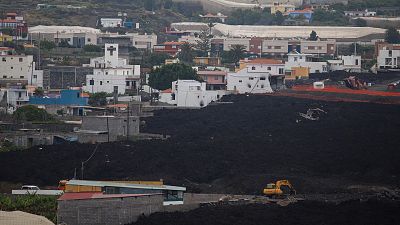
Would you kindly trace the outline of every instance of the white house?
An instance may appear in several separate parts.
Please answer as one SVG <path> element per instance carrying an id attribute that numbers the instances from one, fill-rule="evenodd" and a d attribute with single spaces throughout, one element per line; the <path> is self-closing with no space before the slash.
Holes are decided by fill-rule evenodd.
<path id="1" fill-rule="evenodd" d="M 122 27 L 122 22 L 123 22 L 121 18 L 101 18 L 100 21 L 102 27 L 109 28 Z"/>
<path id="2" fill-rule="evenodd" d="M 379 46 L 378 48 L 377 65 L 378 69 L 396 69 L 400 68 L 400 44 L 383 44 L 383 46 Z"/>
<path id="3" fill-rule="evenodd" d="M 168 90 L 162 91 L 160 93 L 160 97 L 159 101 L 162 102 L 175 105 L 179 107 L 199 108 L 204 107 L 211 103 L 211 102 L 219 100 L 225 93 L 225 91 L 214 91 L 206 90 L 206 83 L 193 80 L 179 80 L 172 82 L 172 88 Z"/>
<path id="4" fill-rule="evenodd" d="M 372 11 L 370 11 L 367 9 L 363 11 L 344 11 L 345 16 L 354 17 L 375 17 L 377 13 L 378 12 Z"/>
<path id="5" fill-rule="evenodd" d="M 285 65 L 282 61 L 271 59 L 255 59 L 250 61 L 246 60 L 240 62 L 241 64 L 240 69 L 236 72 L 231 72 L 227 74 L 227 90 L 236 92 L 241 94 L 248 93 L 268 93 L 273 92 L 273 88 L 278 89 L 283 85 L 284 81 L 284 71 Z"/>
<path id="6" fill-rule="evenodd" d="M 13 113 L 18 107 L 27 104 L 29 101 L 28 89 L 16 88 L 5 88 L 0 90 L 0 100 L 2 101 L 6 101 L 7 105 L 7 109 L 8 113 Z"/>
<path id="7" fill-rule="evenodd" d="M 309 68 L 309 73 L 321 73 L 328 72 L 328 69 L 327 62 L 323 62 L 315 61 L 315 57 L 311 54 L 300 53 L 296 51 L 293 51 L 287 54 L 288 58 L 288 60 L 285 64 L 285 71 L 287 72 L 291 72 L 293 67 L 294 68 L 299 67 L 304 67 Z"/>
<path id="8" fill-rule="evenodd" d="M 30 85 L 38 87 L 43 87 L 43 71 L 34 69 L 36 66 L 32 55 L 0 55 L 0 82 L 4 84 L 15 84 L 17 83 Z"/>
<path id="9" fill-rule="evenodd" d="M 339 59 L 333 60 L 328 60 L 329 68 L 330 71 L 345 70 L 343 71 L 354 72 L 361 72 L 361 56 L 351 55 L 347 56 L 339 56 Z"/>
<path id="10" fill-rule="evenodd" d="M 105 56 L 91 59 L 90 63 L 83 66 L 93 67 L 93 74 L 87 75 L 86 78 L 86 84 L 82 89 L 91 93 L 95 93 L 100 92 L 125 94 L 129 90 L 138 90 L 140 83 L 140 65 L 128 65 L 127 60 L 118 57 L 118 44 L 105 44 Z"/>

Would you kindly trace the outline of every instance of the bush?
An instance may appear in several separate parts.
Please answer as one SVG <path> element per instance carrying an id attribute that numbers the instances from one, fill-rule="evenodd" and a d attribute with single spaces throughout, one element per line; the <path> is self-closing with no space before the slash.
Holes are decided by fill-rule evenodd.
<path id="1" fill-rule="evenodd" d="M 94 93 L 90 94 L 89 101 L 88 100 L 89 105 L 97 107 L 100 106 L 105 106 L 107 103 L 107 99 L 105 98 L 109 95 L 105 92 L 101 92 L 97 93 Z"/>
<path id="2" fill-rule="evenodd" d="M 102 52 L 102 48 L 99 46 L 91 44 L 87 45 L 85 45 L 83 49 L 84 49 L 85 52 Z"/>
<path id="3" fill-rule="evenodd" d="M 0 211 L 22 211 L 34 214 L 43 216 L 56 223 L 57 200 L 58 196 L 42 196 L 34 195 L 12 196 L 12 197 L 0 194 Z"/>
<path id="4" fill-rule="evenodd" d="M 19 107 L 13 114 L 14 119 L 18 121 L 51 121 L 55 119 L 49 114 L 48 114 L 46 110 L 37 108 L 36 106 L 31 105 L 27 105 L 25 106 Z"/>
<path id="5" fill-rule="evenodd" d="M 172 82 L 178 80 L 178 79 L 189 80 L 199 80 L 199 77 L 198 77 L 196 72 L 192 67 L 185 64 L 179 63 L 175 63 L 177 64 L 170 64 L 162 66 L 161 67 L 151 71 L 149 78 L 149 86 L 156 89 L 161 90 L 165 90 L 172 87 L 171 86 Z"/>

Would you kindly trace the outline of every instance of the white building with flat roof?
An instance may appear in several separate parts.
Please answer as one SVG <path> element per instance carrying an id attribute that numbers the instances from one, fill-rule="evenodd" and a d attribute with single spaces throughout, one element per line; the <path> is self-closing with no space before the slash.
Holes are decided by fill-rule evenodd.
<path id="1" fill-rule="evenodd" d="M 123 22 L 121 18 L 101 18 L 100 21 L 101 26 L 105 28 L 111 28 L 122 27 L 122 22 Z"/>
<path id="2" fill-rule="evenodd" d="M 140 83 L 140 65 L 129 65 L 126 59 L 119 58 L 118 49 L 118 44 L 105 44 L 105 56 L 91 59 L 90 63 L 83 66 L 93 67 L 93 74 L 87 75 L 86 78 L 86 85 L 82 87 L 86 92 L 95 93 L 101 92 L 112 93 L 125 94 L 127 90 L 138 90 Z"/>
<path id="3" fill-rule="evenodd" d="M 304 67 L 309 68 L 309 73 L 324 73 L 328 72 L 328 66 L 327 62 L 321 62 L 312 60 L 315 58 L 313 54 L 298 53 L 297 51 L 293 51 L 287 54 L 288 58 L 287 62 L 285 62 L 285 69 L 286 73 L 287 73 L 291 72 L 293 68 L 300 67 Z"/>
<path id="4" fill-rule="evenodd" d="M 173 82 L 172 83 L 172 88 L 168 90 L 162 91 L 160 93 L 160 97 L 159 101 L 162 102 L 175 105 L 179 107 L 197 108 L 201 108 L 206 106 L 214 101 L 218 101 L 226 92 L 223 90 L 218 91 L 216 90 L 206 90 L 206 82 L 201 82 L 194 80 L 178 80 Z"/>

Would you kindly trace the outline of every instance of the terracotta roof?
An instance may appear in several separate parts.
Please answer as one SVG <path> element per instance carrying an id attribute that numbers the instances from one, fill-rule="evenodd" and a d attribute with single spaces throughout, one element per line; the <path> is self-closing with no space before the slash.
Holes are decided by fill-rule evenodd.
<path id="1" fill-rule="evenodd" d="M 129 106 L 126 104 L 115 104 L 111 105 L 107 105 L 107 108 L 126 108 Z"/>
<path id="2" fill-rule="evenodd" d="M 227 74 L 227 72 L 223 71 L 198 71 L 197 74 L 200 75 L 206 75 L 204 76 L 211 75 L 221 75 L 226 76 Z"/>
<path id="3" fill-rule="evenodd" d="M 83 93 L 85 92 L 81 93 L 81 97 L 85 97 L 89 98 L 91 96 L 87 93 Z"/>
<path id="4" fill-rule="evenodd" d="M 10 22 L 15 23 L 18 22 L 14 19 L 5 19 L 1 20 L 0 18 L 0 22 Z"/>
<path id="5" fill-rule="evenodd" d="M 272 59 L 256 58 L 257 59 L 250 60 L 246 63 L 251 64 L 285 64 L 280 60 Z M 246 62 L 245 60 L 244 62 Z"/>
<path id="6" fill-rule="evenodd" d="M 81 192 L 73 193 L 67 192 L 69 193 L 65 193 L 59 198 L 58 199 L 59 201 L 72 200 L 78 200 L 97 199 L 116 198 L 138 197 L 140 197 L 154 195 L 159 195 L 157 194 L 104 194 L 101 192 Z"/>

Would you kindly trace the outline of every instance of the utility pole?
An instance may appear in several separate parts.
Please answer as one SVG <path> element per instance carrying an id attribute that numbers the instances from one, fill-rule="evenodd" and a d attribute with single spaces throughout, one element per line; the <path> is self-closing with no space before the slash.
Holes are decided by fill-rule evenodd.
<path id="1" fill-rule="evenodd" d="M 130 102 L 128 102 L 127 113 L 127 141 L 129 141 L 129 132 L 130 134 L 129 129 L 130 131 L 129 125 L 129 121 L 130 117 L 129 119 L 130 111 Z"/>
<path id="2" fill-rule="evenodd" d="M 107 115 L 106 119 L 107 123 L 107 142 L 110 142 L 110 137 L 109 122 L 109 118 Z"/>

